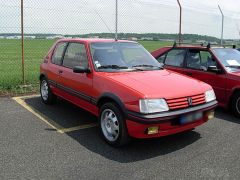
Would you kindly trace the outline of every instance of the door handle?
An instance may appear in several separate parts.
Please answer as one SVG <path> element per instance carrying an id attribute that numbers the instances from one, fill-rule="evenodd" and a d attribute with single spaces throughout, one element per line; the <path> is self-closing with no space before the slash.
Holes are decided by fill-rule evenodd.
<path id="1" fill-rule="evenodd" d="M 64 72 L 61 70 L 58 71 L 60 75 L 61 74 Z"/>

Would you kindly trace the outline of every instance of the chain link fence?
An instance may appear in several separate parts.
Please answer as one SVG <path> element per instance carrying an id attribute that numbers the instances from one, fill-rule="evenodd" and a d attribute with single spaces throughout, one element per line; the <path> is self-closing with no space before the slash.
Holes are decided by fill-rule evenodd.
<path id="1" fill-rule="evenodd" d="M 24 47 L 24 58 L 25 86 L 23 86 L 22 65 L 21 32 L 21 1 L 11 0 L 0 0 L 0 93 L 9 92 L 16 92 L 37 91 L 39 71 L 39 66 L 48 50 L 57 39 L 65 37 L 72 38 L 77 37 L 84 38 L 88 37 L 95 38 L 115 38 L 116 0 L 82 0 L 78 1 L 74 0 L 54 0 L 50 1 L 44 0 L 23 0 L 23 7 Z M 153 51 L 161 46 L 171 44 L 178 39 L 179 23 L 179 8 L 176 0 L 118 0 L 118 35 L 119 39 L 128 39 L 138 41 L 150 51 Z M 190 42 L 205 41 L 219 42 L 221 35 L 221 15 L 217 6 L 213 7 L 202 4 L 199 5 L 197 0 L 188 1 L 182 0 L 183 13 L 182 30 L 184 34 L 183 39 Z M 240 30 L 238 23 L 240 19 L 240 13 L 231 11 L 225 11 L 226 15 L 224 23 L 224 30 L 225 38 L 233 38 L 238 39 Z M 196 34 L 209 35 L 207 36 L 197 36 L 186 34 Z M 216 36 L 219 38 L 209 37 L 209 36 Z"/>

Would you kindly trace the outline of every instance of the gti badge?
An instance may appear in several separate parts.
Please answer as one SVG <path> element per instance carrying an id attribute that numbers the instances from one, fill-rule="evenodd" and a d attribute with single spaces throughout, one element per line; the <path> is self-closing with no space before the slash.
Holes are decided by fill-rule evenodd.
<path id="1" fill-rule="evenodd" d="M 192 106 L 192 98 L 190 97 L 187 99 L 188 101 L 189 106 Z"/>

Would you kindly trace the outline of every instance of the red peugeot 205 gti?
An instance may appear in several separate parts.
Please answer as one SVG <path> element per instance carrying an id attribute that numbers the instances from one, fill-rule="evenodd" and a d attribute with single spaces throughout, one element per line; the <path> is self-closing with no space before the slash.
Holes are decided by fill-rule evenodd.
<path id="1" fill-rule="evenodd" d="M 217 104 L 214 92 L 211 86 L 205 83 L 162 68 L 160 64 L 139 43 L 128 41 L 121 41 L 97 39 L 61 39 L 49 51 L 40 68 L 40 90 L 42 101 L 46 104 L 52 104 L 57 97 L 62 98 L 86 110 L 99 117 L 99 125 L 102 135 L 106 142 L 114 146 L 120 146 L 125 144 L 129 141 L 130 137 L 137 138 L 153 138 L 177 133 L 190 130 L 204 123 L 214 116 L 214 109 Z"/>

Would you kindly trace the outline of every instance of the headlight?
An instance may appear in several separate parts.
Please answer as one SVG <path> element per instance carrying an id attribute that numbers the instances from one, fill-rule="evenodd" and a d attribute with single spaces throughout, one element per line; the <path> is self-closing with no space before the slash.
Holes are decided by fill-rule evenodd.
<path id="1" fill-rule="evenodd" d="M 141 99 L 139 102 L 140 112 L 145 114 L 152 113 L 167 111 L 169 110 L 169 108 L 165 100 L 163 99 Z"/>
<path id="2" fill-rule="evenodd" d="M 216 98 L 215 94 L 213 90 L 209 90 L 205 92 L 205 98 L 206 102 L 210 102 L 211 101 L 216 100 Z"/>

